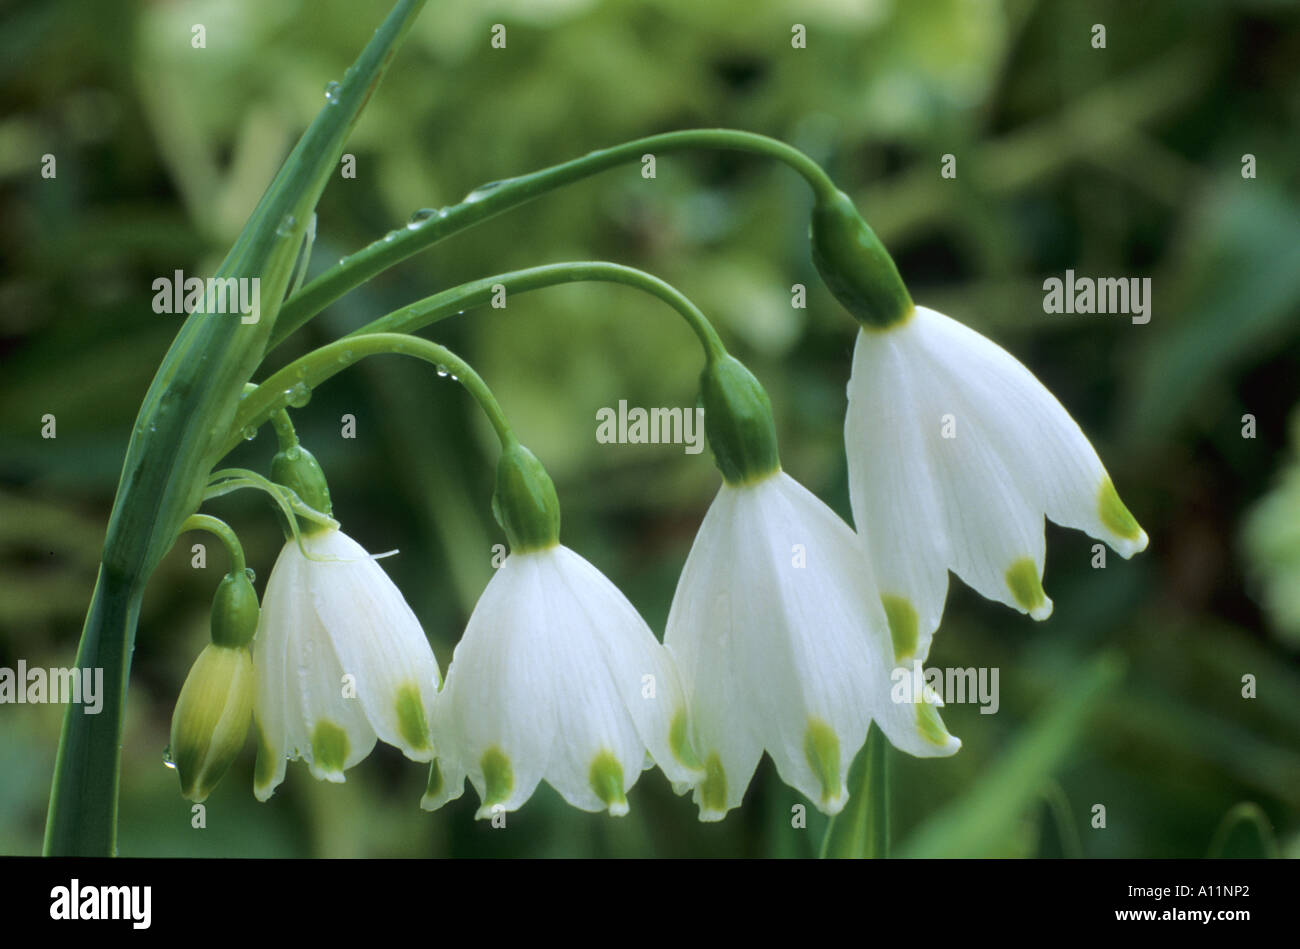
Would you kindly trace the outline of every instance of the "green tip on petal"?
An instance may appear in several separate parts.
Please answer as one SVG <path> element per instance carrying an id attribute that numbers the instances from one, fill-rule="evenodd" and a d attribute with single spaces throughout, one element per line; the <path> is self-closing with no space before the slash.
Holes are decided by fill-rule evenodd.
<path id="1" fill-rule="evenodd" d="M 706 821 L 720 820 L 725 815 L 727 808 L 727 781 L 723 766 L 718 754 L 714 752 L 708 756 L 705 765 L 706 777 L 697 790 L 697 802 L 700 808 L 700 819 Z"/>
<path id="2" fill-rule="evenodd" d="M 485 788 L 482 804 L 486 807 L 503 802 L 508 799 L 513 788 L 513 771 L 508 757 L 498 748 L 494 746 L 487 749 L 481 757 L 480 764 L 484 777 Z"/>
<path id="3" fill-rule="evenodd" d="M 349 751 L 349 741 L 344 729 L 331 721 L 323 719 L 317 722 L 311 737 L 313 771 L 327 780 L 343 781 L 342 775 Z"/>
<path id="4" fill-rule="evenodd" d="M 909 660 L 915 655 L 919 640 L 919 620 L 915 609 L 908 599 L 894 594 L 882 594 L 881 601 L 888 623 L 894 650 L 895 661 L 900 663 Z"/>
<path id="5" fill-rule="evenodd" d="M 1120 499 L 1111 479 L 1107 476 L 1103 480 L 1098 497 L 1098 513 L 1101 523 L 1117 537 L 1130 542 L 1126 550 L 1120 549 L 1121 555 L 1126 556 L 1145 549 L 1147 542 L 1145 533 L 1131 513 Z"/>
<path id="6" fill-rule="evenodd" d="M 922 701 L 916 705 L 916 720 L 919 732 L 926 741 L 936 746 L 945 746 L 953 739 L 942 721 L 935 705 L 928 701 Z"/>
<path id="7" fill-rule="evenodd" d="M 670 725 L 669 738 L 670 747 L 674 755 L 682 765 L 695 770 L 701 770 L 701 765 L 692 743 L 689 730 L 689 722 L 685 708 L 677 709 Z"/>
<path id="8" fill-rule="evenodd" d="M 261 728 L 254 718 L 254 726 L 257 747 L 254 772 L 254 796 L 260 801 L 267 801 L 274 792 L 274 785 L 278 768 L 278 759 L 271 749 Z"/>
<path id="9" fill-rule="evenodd" d="M 833 803 L 841 797 L 843 790 L 841 778 L 839 741 L 834 731 L 826 723 L 816 719 L 810 719 L 805 736 L 804 751 L 809 764 L 821 783 L 821 800 L 823 804 Z"/>
<path id="10" fill-rule="evenodd" d="M 1046 595 L 1041 583 L 1036 565 L 1032 558 L 1024 557 L 1012 563 L 1005 575 L 1006 584 L 1017 604 L 1036 620 L 1046 619 L 1052 613 L 1052 602 Z"/>
<path id="11" fill-rule="evenodd" d="M 613 816 L 623 816 L 629 811 L 624 789 L 624 776 L 622 766 L 614 755 L 608 751 L 602 751 L 593 759 L 589 772 L 589 784 L 596 795 L 606 806 L 609 813 Z"/>
<path id="12" fill-rule="evenodd" d="M 412 683 L 408 683 L 398 688 L 396 700 L 396 711 L 401 737 L 413 752 L 427 752 L 431 750 L 428 722 L 422 699 L 418 687 Z"/>
<path id="13" fill-rule="evenodd" d="M 435 798 L 442 792 L 444 785 L 444 781 L 438 761 L 435 759 L 430 764 L 430 769 L 424 798 L 430 800 Z"/>

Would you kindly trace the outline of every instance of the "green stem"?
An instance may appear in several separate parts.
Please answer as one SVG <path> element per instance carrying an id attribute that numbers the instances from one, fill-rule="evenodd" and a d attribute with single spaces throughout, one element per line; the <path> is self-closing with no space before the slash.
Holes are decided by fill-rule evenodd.
<path id="1" fill-rule="evenodd" d="M 244 552 L 236 534 L 224 521 L 210 515 L 196 514 L 191 516 L 181 525 L 181 533 L 194 530 L 201 530 L 217 536 L 225 546 L 231 562 L 231 573 L 243 573 L 246 568 Z"/>
<path id="2" fill-rule="evenodd" d="M 271 346 L 321 312 L 326 306 L 379 273 L 451 235 L 556 189 L 624 163 L 640 161 L 643 155 L 702 148 L 741 151 L 775 159 L 791 167 L 807 181 L 819 198 L 834 198 L 837 188 L 822 168 L 804 153 L 781 141 L 753 133 L 729 129 L 692 129 L 653 135 L 592 152 L 578 158 L 531 173 L 484 185 L 470 192 L 459 204 L 445 208 L 418 224 L 393 231 L 327 270 L 284 303 Z"/>
<path id="3" fill-rule="evenodd" d="M 226 444 L 226 451 L 233 449 L 246 429 L 258 427 L 287 405 L 294 396 L 290 389 L 303 386 L 311 390 L 342 370 L 369 356 L 387 354 L 412 356 L 436 366 L 440 372 L 456 379 L 474 398 L 487 416 L 504 449 L 514 444 L 517 440 L 499 404 L 485 382 L 469 364 L 445 347 L 419 337 L 395 333 L 371 333 L 342 339 L 321 347 L 291 363 L 275 373 L 242 400 Z"/>
<path id="4" fill-rule="evenodd" d="M 852 795 L 845 810 L 829 822 L 820 853 L 823 858 L 888 858 L 890 851 L 889 743 L 877 725 L 873 724 L 870 728 L 864 749 L 856 758 L 848 779 Z"/>
<path id="5" fill-rule="evenodd" d="M 43 849 L 46 855 L 110 856 L 115 853 L 123 716 L 141 598 L 149 576 L 175 540 L 182 522 L 198 509 L 209 471 L 225 451 L 215 454 L 239 404 L 240 389 L 260 364 L 302 244 L 305 226 L 337 164 L 346 137 L 386 71 L 424 0 L 399 0 L 276 175 L 214 277 L 260 280 L 261 312 L 253 323 L 207 311 L 192 313 L 183 324 L 147 392 L 129 442 L 95 586 L 78 649 L 78 667 L 103 669 L 106 695 L 101 713 L 87 716 L 74 704 L 66 709 L 54 769 Z"/>
<path id="6" fill-rule="evenodd" d="M 299 441 L 294 427 L 286 409 L 279 409 L 271 414 L 270 419 L 276 435 L 279 449 L 283 451 L 298 445 Z M 253 386 L 253 392 L 257 387 Z"/>
<path id="7" fill-rule="evenodd" d="M 589 261 L 550 264 L 496 275 L 469 282 L 425 298 L 372 321 L 344 338 L 379 332 L 411 333 L 448 317 L 487 303 L 500 287 L 509 295 L 573 282 L 602 282 L 622 284 L 647 292 L 661 299 L 683 316 L 700 341 L 710 361 L 726 354 L 725 346 L 709 319 L 679 290 L 658 277 L 634 268 L 610 262 Z"/>

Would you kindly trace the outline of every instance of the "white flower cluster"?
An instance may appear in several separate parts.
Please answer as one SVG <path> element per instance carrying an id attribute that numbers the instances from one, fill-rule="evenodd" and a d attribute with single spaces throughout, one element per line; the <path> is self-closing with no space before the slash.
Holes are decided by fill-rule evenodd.
<path id="1" fill-rule="evenodd" d="M 1103 539 L 1125 557 L 1146 547 L 1146 536 L 1122 504 L 1089 442 L 1059 403 L 1020 363 L 986 338 L 934 311 L 918 307 L 896 327 L 859 332 L 845 427 L 855 531 L 779 467 L 758 477 L 724 483 L 705 518 L 679 578 L 662 645 L 622 593 L 590 563 L 560 543 L 511 553 L 488 584 L 453 655 L 445 684 L 421 627 L 402 596 L 371 556 L 343 533 L 329 528 L 285 545 L 268 583 L 253 651 L 259 755 L 254 792 L 264 801 L 284 778 L 286 760 L 302 757 L 316 777 L 336 782 L 381 739 L 432 768 L 423 806 L 430 810 L 461 795 L 467 777 L 480 798 L 479 817 L 520 807 L 544 779 L 576 808 L 621 814 L 640 771 L 658 765 L 680 793 L 693 789 L 701 820 L 718 820 L 739 804 L 764 751 L 783 779 L 830 815 L 847 802 L 846 774 L 873 721 L 897 748 L 916 756 L 948 756 L 961 747 L 937 714 L 938 701 L 891 702 L 890 676 L 897 664 L 924 661 L 941 618 L 949 569 L 982 594 L 1041 619 L 1052 611 L 1043 587 L 1045 516 Z"/>

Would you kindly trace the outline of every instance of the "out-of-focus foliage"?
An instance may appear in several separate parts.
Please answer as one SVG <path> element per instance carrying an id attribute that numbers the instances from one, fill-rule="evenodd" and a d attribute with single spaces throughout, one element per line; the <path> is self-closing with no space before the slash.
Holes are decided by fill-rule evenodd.
<path id="1" fill-rule="evenodd" d="M 1252 508 L 1245 520 L 1243 534 L 1248 559 L 1260 586 L 1260 598 L 1274 629 L 1293 646 L 1300 646 L 1300 411 L 1292 417 L 1292 453 L 1290 461 L 1280 472 L 1277 485 Z"/>
<path id="2" fill-rule="evenodd" d="M 351 141 L 358 176 L 333 181 L 321 203 L 313 272 L 402 222 L 415 209 L 452 203 L 480 182 L 530 170 L 623 139 L 679 127 L 729 125 L 782 137 L 824 162 L 893 251 L 915 297 L 991 335 L 1034 369 L 1088 432 L 1152 542 L 1148 553 L 1095 570 L 1088 538 L 1050 526 L 1046 585 L 1057 610 L 1043 625 L 981 600 L 954 581 L 933 664 L 1000 669 L 999 712 L 951 704 L 944 718 L 966 745 L 952 760 L 892 758 L 897 852 L 1021 855 L 1204 856 L 1236 804 L 1255 801 L 1287 854 L 1300 849 L 1300 678 L 1291 644 L 1270 636 L 1237 542 L 1245 512 L 1274 490 L 1249 546 L 1267 605 L 1294 594 L 1296 503 L 1284 503 L 1287 418 L 1300 396 L 1300 21 L 1294 3 L 1163 0 L 1080 4 L 997 0 L 611 3 L 443 0 L 429 5 Z M 73 655 L 130 423 L 177 321 L 150 311 L 154 278 L 213 271 L 271 175 L 388 6 L 377 0 L 134 2 L 58 0 L 4 8 L 0 58 L 0 665 L 67 665 Z M 770 390 L 788 470 L 848 517 L 841 428 L 854 327 L 817 280 L 807 253 L 807 189 L 787 170 L 741 154 L 664 155 L 651 182 L 633 165 L 546 197 L 417 257 L 341 300 L 273 356 L 268 368 L 421 295 L 494 272 L 571 258 L 613 259 L 658 273 L 695 299 Z M 151 582 L 140 624 L 124 744 L 120 851 L 140 855 L 815 855 L 825 821 L 791 826 L 798 798 L 764 762 L 741 812 L 703 826 L 657 771 L 644 774 L 622 820 L 576 812 L 545 788 L 500 831 L 472 821 L 473 794 L 431 816 L 417 810 L 425 773 L 382 745 L 339 786 L 316 783 L 297 765 L 270 804 L 251 798 L 251 744 L 210 799 L 201 831 L 162 761 L 172 703 L 205 637 L 208 601 L 225 563 L 217 545 L 198 535 L 183 537 Z M 566 542 L 604 569 L 661 631 L 677 574 L 719 478 L 706 459 L 670 446 L 597 444 L 594 413 L 605 405 L 693 405 L 700 358 L 690 331 L 663 305 L 619 286 L 543 290 L 439 325 L 432 334 L 474 362 L 558 483 Z M 330 381 L 295 418 L 330 477 L 337 517 L 370 550 L 402 549 L 385 563 L 425 626 L 444 670 L 502 539 L 489 513 L 493 446 L 466 395 L 418 365 L 376 359 Z M 0 705 L 0 854 L 37 851 L 62 708 Z M 1069 268 L 1081 275 L 1152 277 L 1152 320 L 1043 314 L 1042 281 Z M 240 531 L 251 565 L 265 578 L 281 540 L 265 502 L 239 494 L 210 505 Z M 230 459 L 265 471 L 274 443 L 265 432 Z M 208 543 L 208 569 L 191 569 L 191 544 Z M 489 47 L 491 24 L 507 25 L 506 49 Z M 339 438 L 343 413 L 357 416 L 357 439 Z M 1231 822 L 1216 845 L 1231 853 L 1241 834 Z M 808 49 L 791 48 L 792 24 L 807 26 Z M 57 439 L 39 437 L 43 414 L 57 416 Z M 794 283 L 808 286 L 807 309 L 790 307 Z M 1106 24 L 1107 49 L 1091 47 L 1092 23 Z M 957 178 L 939 176 L 942 155 L 956 156 Z M 57 179 L 40 177 L 43 155 L 57 157 Z M 206 26 L 206 49 L 190 46 L 194 23 Z M 1244 154 L 1255 155 L 1258 178 L 1241 177 Z M 1106 806 L 1106 829 L 1092 827 L 1095 804 Z"/>

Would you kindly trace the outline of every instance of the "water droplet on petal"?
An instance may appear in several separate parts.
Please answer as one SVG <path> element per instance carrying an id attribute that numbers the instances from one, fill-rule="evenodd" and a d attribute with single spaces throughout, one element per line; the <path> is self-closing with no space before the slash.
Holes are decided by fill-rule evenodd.
<path id="1" fill-rule="evenodd" d="M 450 373 L 444 365 L 439 364 L 436 368 L 437 376 L 446 378 Z"/>
<path id="2" fill-rule="evenodd" d="M 177 766 L 175 762 L 171 756 L 170 745 L 165 747 L 163 754 L 163 765 L 169 769 L 175 770 Z"/>
<path id="3" fill-rule="evenodd" d="M 340 92 L 340 84 L 336 81 L 331 81 L 326 84 L 324 91 L 325 98 L 329 103 L 334 104 L 338 103 Z"/>
<path id="4" fill-rule="evenodd" d="M 277 236 L 289 236 L 292 232 L 296 224 L 296 220 L 294 216 L 290 214 L 286 214 L 281 219 L 277 227 L 276 232 Z"/>
<path id="5" fill-rule="evenodd" d="M 258 432 L 257 427 L 250 425 L 243 428 L 242 435 L 245 440 L 253 440 L 256 436 Z"/>
<path id="6" fill-rule="evenodd" d="M 245 574 L 250 583 L 256 582 L 256 575 L 254 570 L 250 567 L 245 567 Z"/>

